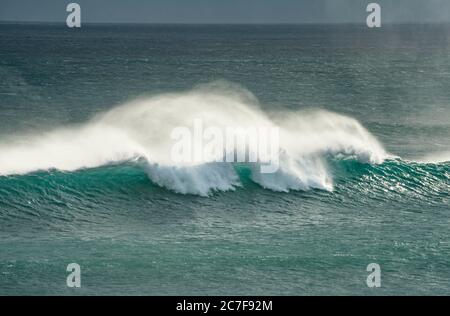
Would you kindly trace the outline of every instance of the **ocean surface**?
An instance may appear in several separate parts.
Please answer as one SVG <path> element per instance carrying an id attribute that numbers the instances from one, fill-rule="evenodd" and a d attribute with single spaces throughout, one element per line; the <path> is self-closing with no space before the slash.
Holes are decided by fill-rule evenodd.
<path id="1" fill-rule="evenodd" d="M 450 295 L 450 25 L 401 25 L 370 29 L 362 25 L 88 25 L 73 30 L 58 24 L 5 24 L 0 24 L 0 295 L 101 295 L 105 294 L 144 295 L 379 295 Z M 272 123 L 282 129 L 284 157 L 277 175 L 257 175 L 251 164 L 211 163 L 189 166 L 166 163 L 164 152 L 170 145 L 169 131 L 198 117 L 213 125 Z M 368 264 L 377 262 L 381 268 L 381 288 L 369 288 L 366 283 Z M 68 263 L 81 265 L 81 288 L 68 288 L 66 283 Z"/>

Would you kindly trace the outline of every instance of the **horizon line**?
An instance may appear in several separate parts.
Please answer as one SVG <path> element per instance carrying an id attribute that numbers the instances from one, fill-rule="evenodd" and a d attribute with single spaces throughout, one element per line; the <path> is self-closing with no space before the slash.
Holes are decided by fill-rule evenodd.
<path id="1" fill-rule="evenodd" d="M 275 25 L 334 25 L 366 25 L 365 21 L 359 22 L 337 22 L 333 21 L 329 22 L 144 22 L 140 21 L 138 22 L 82 22 L 82 24 L 93 25 Z M 450 24 L 450 21 L 423 21 L 419 22 L 413 21 L 403 21 L 401 22 L 384 22 L 383 25 L 421 25 L 430 24 L 435 25 Z M 65 21 L 28 21 L 6 20 L 0 20 L 0 24 L 52 24 L 54 25 L 58 24 L 66 25 Z"/>

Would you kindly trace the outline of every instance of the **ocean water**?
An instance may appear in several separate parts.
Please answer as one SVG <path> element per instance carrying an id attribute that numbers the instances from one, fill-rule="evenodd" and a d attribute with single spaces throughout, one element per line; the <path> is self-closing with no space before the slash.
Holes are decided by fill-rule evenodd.
<path id="1" fill-rule="evenodd" d="M 450 25 L 400 25 L 371 29 L 358 25 L 87 25 L 75 30 L 56 24 L 0 24 L 0 295 L 100 295 L 104 294 L 173 295 L 375 295 L 450 294 Z M 234 123 L 247 126 L 261 122 L 274 124 L 282 130 L 284 156 L 277 175 L 258 175 L 251 164 L 212 163 L 188 167 L 167 163 L 168 133 L 176 126 L 187 124 L 198 116 L 211 125 L 226 126 Z M 81 266 L 81 288 L 66 287 L 67 265 L 74 262 Z M 366 283 L 368 264 L 377 262 L 381 268 L 381 288 L 369 288 Z"/>

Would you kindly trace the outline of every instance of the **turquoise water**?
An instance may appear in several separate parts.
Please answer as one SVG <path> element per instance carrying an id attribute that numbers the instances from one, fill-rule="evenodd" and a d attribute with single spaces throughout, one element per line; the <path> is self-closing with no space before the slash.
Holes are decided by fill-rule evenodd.
<path id="1" fill-rule="evenodd" d="M 450 27 L 446 25 L 416 25 L 386 26 L 376 31 L 355 25 L 329 26 L 284 26 L 86 25 L 76 31 L 59 25 L 27 25 L 0 24 L 0 295 L 25 294 L 91 294 L 212 295 L 217 294 L 330 295 L 450 294 L 450 207 Z M 168 172 L 153 164 L 154 144 L 175 118 L 208 113 L 216 119 L 226 118 L 228 111 L 238 120 L 256 105 L 270 119 L 285 111 L 299 122 L 291 132 L 299 147 L 318 145 L 319 163 L 307 152 L 292 158 L 299 162 L 301 172 L 268 179 L 279 191 L 253 178 L 252 167 L 246 164 L 229 166 L 237 180 L 221 173 L 220 167 Z M 77 289 L 66 287 L 67 265 L 73 261 L 81 265 L 82 287 Z M 366 287 L 367 266 L 372 261 L 381 265 L 381 288 Z M 151 159 L 132 154 L 135 147 L 120 133 L 127 130 L 145 145 Z M 330 179 L 332 190 L 316 180 Z M 289 119 L 277 120 L 279 126 L 288 126 Z M 144 101 L 139 106 L 133 105 L 136 98 Z M 221 175 L 211 182 L 208 175 Z M 219 105 L 211 104 L 210 100 L 221 100 Z M 166 109 L 177 109 L 168 115 Z"/>

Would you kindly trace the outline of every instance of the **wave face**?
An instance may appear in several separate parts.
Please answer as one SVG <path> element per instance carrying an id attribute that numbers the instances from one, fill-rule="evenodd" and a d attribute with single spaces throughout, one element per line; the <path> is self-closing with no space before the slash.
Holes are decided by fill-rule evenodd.
<path id="1" fill-rule="evenodd" d="M 171 149 L 174 143 L 170 136 L 174 128 L 181 126 L 191 126 L 194 120 L 201 119 L 205 127 L 225 128 L 231 126 L 247 127 L 254 126 L 278 127 L 280 132 L 280 169 L 274 174 L 261 174 L 256 163 L 245 164 L 251 173 L 250 179 L 263 187 L 274 191 L 307 190 L 314 188 L 333 191 L 333 178 L 327 162 L 328 156 L 343 159 L 351 158 L 365 163 L 379 164 L 389 157 L 379 142 L 355 119 L 327 111 L 265 112 L 261 110 L 257 99 L 247 90 L 225 83 L 216 83 L 202 86 L 187 92 L 162 94 L 137 100 L 121 105 L 93 118 L 84 124 L 58 128 L 38 134 L 24 134 L 2 139 L 0 143 L 0 176 L 8 176 L 55 169 L 61 171 L 73 171 L 138 160 L 145 162 L 144 169 L 153 183 L 179 193 L 207 196 L 216 191 L 232 190 L 241 185 L 239 176 L 233 163 L 224 163 L 206 159 L 196 164 L 174 163 L 171 158 Z"/>

